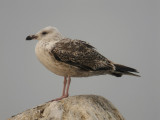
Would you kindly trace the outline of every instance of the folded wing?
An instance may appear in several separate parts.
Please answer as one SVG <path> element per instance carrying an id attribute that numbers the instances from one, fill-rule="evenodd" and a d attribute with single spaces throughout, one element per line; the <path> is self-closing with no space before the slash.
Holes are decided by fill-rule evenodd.
<path id="1" fill-rule="evenodd" d="M 108 59 L 103 56 L 98 52 L 96 51 L 94 47 L 84 41 L 78 40 L 74 40 L 67 38 L 66 38 L 62 40 L 58 42 L 57 42 L 51 51 L 51 53 L 58 61 L 63 62 L 70 65 L 78 67 L 79 69 L 88 70 L 86 71 L 92 70 L 90 71 L 106 70 L 110 71 L 115 69 L 113 63 L 108 60 Z"/>

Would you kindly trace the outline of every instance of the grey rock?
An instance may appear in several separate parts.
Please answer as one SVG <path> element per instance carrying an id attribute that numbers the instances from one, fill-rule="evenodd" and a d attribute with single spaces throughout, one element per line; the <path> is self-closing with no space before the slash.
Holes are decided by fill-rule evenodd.
<path id="1" fill-rule="evenodd" d="M 117 109 L 113 106 L 111 102 L 104 98 L 100 96 L 92 95 L 79 95 L 77 96 L 73 96 L 63 99 L 59 101 L 55 101 L 49 102 L 31 109 L 27 110 L 8 119 L 9 120 L 124 120 L 123 116 L 121 115 Z"/>

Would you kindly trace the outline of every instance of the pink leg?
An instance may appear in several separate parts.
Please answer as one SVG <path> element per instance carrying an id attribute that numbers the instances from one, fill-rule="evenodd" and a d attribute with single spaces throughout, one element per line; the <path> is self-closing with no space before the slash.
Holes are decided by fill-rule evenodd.
<path id="1" fill-rule="evenodd" d="M 68 98 L 69 94 L 69 90 L 71 79 L 70 75 L 69 77 L 68 75 L 68 81 L 66 94 L 65 94 Z"/>
<path id="2" fill-rule="evenodd" d="M 71 80 L 71 78 L 72 77 L 68 76 L 68 81 L 66 76 L 65 78 L 64 76 L 64 83 L 62 96 L 59 98 L 57 98 L 51 101 L 56 101 L 60 100 L 69 96 L 69 88 Z M 66 89 L 66 84 L 67 86 L 67 92 Z"/>
<path id="3" fill-rule="evenodd" d="M 67 81 L 67 77 L 64 77 L 64 83 L 62 96 L 66 95 L 65 94 L 66 85 Z"/>

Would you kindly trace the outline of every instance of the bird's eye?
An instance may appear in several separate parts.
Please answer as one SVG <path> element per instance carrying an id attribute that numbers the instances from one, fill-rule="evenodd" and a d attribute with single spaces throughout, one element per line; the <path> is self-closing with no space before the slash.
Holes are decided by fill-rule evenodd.
<path id="1" fill-rule="evenodd" d="M 44 31 L 43 33 L 42 31 L 42 35 L 46 35 L 48 33 Z"/>

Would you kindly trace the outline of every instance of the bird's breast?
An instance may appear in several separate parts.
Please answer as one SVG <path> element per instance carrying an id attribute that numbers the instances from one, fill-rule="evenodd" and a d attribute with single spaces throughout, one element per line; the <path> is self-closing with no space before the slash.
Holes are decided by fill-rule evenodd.
<path id="1" fill-rule="evenodd" d="M 47 69 L 56 74 L 62 76 L 68 76 L 68 75 L 72 76 L 76 73 L 74 73 L 76 69 L 74 71 L 74 68 L 73 68 L 67 64 L 64 63 L 56 60 L 53 55 L 52 56 L 50 52 L 51 50 L 51 46 L 52 48 L 55 46 L 50 43 L 48 43 L 38 42 L 35 48 L 35 52 L 38 59 Z"/>
<path id="2" fill-rule="evenodd" d="M 54 57 L 54 55 L 53 57 L 50 53 L 51 49 L 52 46 L 53 48 L 54 44 L 43 42 L 39 41 L 36 46 L 35 48 L 35 52 L 38 59 L 44 66 L 52 72 L 56 74 L 57 74 L 57 67 L 58 65 Z"/>

